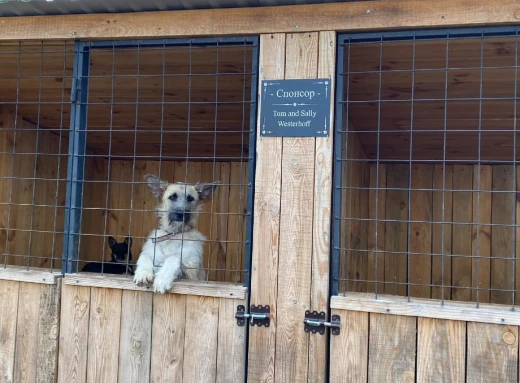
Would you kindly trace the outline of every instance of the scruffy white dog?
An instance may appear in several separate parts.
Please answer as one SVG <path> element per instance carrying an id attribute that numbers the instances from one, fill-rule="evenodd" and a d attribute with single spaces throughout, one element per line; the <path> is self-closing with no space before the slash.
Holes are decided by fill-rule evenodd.
<path id="1" fill-rule="evenodd" d="M 146 175 L 145 179 L 151 192 L 160 199 L 158 207 L 160 219 L 159 228 L 152 231 L 148 236 L 144 244 L 136 265 L 134 281 L 138 286 L 153 282 L 153 291 L 162 294 L 172 287 L 174 280 L 184 277 L 191 280 L 205 280 L 205 273 L 203 267 L 203 249 L 206 237 L 197 230 L 193 228 L 196 224 L 201 206 L 200 202 L 212 195 L 219 183 L 190 185 L 182 183 L 168 183 L 153 175 Z"/>

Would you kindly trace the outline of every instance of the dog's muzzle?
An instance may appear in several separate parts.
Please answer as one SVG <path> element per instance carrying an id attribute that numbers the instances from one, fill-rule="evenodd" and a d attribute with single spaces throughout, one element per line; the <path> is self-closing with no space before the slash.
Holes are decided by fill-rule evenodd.
<path id="1" fill-rule="evenodd" d="M 186 212 L 170 212 L 168 217 L 170 222 L 188 222 L 190 219 L 190 213 Z"/>

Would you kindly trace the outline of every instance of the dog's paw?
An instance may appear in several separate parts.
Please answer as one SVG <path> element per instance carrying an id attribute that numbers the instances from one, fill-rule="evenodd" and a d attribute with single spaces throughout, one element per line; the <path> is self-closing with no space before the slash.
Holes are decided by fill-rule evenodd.
<path id="1" fill-rule="evenodd" d="M 140 286 L 151 283 L 154 279 L 154 273 L 152 268 L 148 269 L 137 269 L 135 272 L 133 282 L 139 286 Z"/>
<path id="2" fill-rule="evenodd" d="M 173 285 L 173 281 L 169 278 L 165 278 L 164 276 L 159 275 L 155 278 L 154 283 L 154 292 L 157 293 L 163 294 L 167 291 L 171 289 Z"/>

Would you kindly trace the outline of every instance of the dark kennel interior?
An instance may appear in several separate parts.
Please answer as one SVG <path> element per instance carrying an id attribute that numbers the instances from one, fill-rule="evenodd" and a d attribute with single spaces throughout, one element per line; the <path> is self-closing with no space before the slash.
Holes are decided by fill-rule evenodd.
<path id="1" fill-rule="evenodd" d="M 338 108 L 341 118 L 336 135 L 336 182 L 335 207 L 337 278 L 337 293 L 358 292 L 450 300 L 518 304 L 520 283 L 519 257 L 520 231 L 516 223 L 520 216 L 518 162 L 519 155 L 517 114 L 519 109 L 518 30 L 513 28 L 505 31 L 463 30 L 344 36 L 340 47 Z"/>

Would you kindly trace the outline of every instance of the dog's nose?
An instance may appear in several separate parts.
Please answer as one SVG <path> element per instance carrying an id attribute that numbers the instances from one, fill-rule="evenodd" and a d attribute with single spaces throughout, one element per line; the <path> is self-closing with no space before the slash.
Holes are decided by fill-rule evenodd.
<path id="1" fill-rule="evenodd" d="M 190 214 L 186 212 L 173 212 L 169 214 L 170 221 L 182 222 L 185 221 L 185 222 L 189 221 L 190 217 Z"/>

